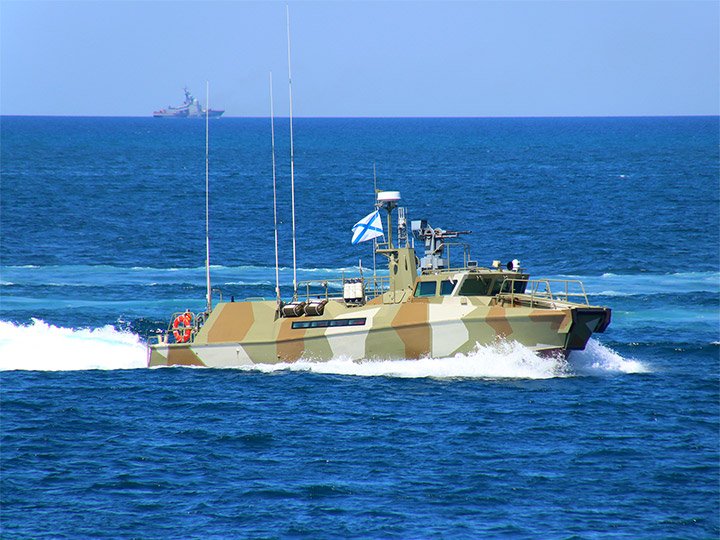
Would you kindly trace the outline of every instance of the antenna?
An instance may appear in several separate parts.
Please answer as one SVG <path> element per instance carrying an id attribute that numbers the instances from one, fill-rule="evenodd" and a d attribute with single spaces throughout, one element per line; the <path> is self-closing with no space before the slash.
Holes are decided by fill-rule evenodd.
<path id="1" fill-rule="evenodd" d="M 373 277 L 376 277 L 376 252 L 378 245 L 377 236 L 373 240 Z M 374 188 L 373 199 L 373 204 L 377 205 L 377 199 L 376 201 L 377 192 L 376 169 L 376 165 L 377 164 L 373 163 Z"/>
<path id="2" fill-rule="evenodd" d="M 206 254 L 206 269 L 207 291 L 207 308 L 208 314 L 212 309 L 211 288 L 209 258 L 209 82 L 206 80 L 206 139 L 205 158 L 206 180 Z"/>
<path id="3" fill-rule="evenodd" d="M 289 98 L 290 135 L 290 154 L 291 176 L 291 192 L 292 214 L 292 233 L 293 255 L 293 299 L 297 291 L 296 252 L 296 236 L 295 213 L 295 200 L 294 177 L 294 159 L 293 136 L 292 94 L 292 86 L 290 52 L 290 28 L 289 5 L 286 6 L 287 16 L 288 57 Z"/>
<path id="4" fill-rule="evenodd" d="M 279 309 L 281 301 L 279 282 L 279 267 L 278 244 L 277 210 L 276 187 L 276 175 L 275 152 L 274 123 L 272 71 L 270 73 L 270 90 L 271 124 L 272 154 L 272 166 L 273 188 L 274 225 L 276 274 L 276 297 Z"/>

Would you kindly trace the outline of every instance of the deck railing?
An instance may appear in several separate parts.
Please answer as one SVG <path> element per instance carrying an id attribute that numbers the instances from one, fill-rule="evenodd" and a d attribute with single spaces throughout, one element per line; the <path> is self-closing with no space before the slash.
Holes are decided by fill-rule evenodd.
<path id="1" fill-rule="evenodd" d="M 147 339 L 150 345 L 156 345 L 178 343 L 192 343 L 196 335 L 200 328 L 204 323 L 206 318 L 206 313 L 201 313 L 195 314 L 188 311 L 174 313 L 171 318 L 168 329 L 155 336 L 151 336 Z M 177 318 L 185 315 L 190 315 L 190 322 L 187 323 L 183 320 Z M 177 326 L 174 324 L 177 319 L 179 321 Z"/>
<path id="2" fill-rule="evenodd" d="M 497 296 L 498 299 L 512 302 L 516 300 L 529 302 L 531 307 L 542 304 L 562 302 L 567 302 L 589 305 L 587 295 L 581 280 L 538 279 L 538 280 L 505 278 L 500 292 Z M 523 293 L 515 292 L 524 289 Z"/>
<path id="3" fill-rule="evenodd" d="M 294 300 L 308 302 L 312 299 L 323 299 L 327 300 L 344 298 L 344 285 L 352 280 L 339 277 L 335 279 L 315 280 L 298 282 Z M 389 290 L 390 286 L 389 276 L 377 276 L 369 278 L 352 278 L 353 282 L 361 281 L 363 294 L 362 297 L 366 300 L 370 300 L 377 297 Z"/>

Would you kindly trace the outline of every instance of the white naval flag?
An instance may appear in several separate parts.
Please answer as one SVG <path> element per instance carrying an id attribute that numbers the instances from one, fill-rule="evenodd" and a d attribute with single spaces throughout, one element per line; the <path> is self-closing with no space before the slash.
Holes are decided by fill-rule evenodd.
<path id="1" fill-rule="evenodd" d="M 370 240 L 379 236 L 384 236 L 381 218 L 378 210 L 365 217 L 352 227 L 353 234 L 352 243 L 354 245 L 360 242 Z"/>

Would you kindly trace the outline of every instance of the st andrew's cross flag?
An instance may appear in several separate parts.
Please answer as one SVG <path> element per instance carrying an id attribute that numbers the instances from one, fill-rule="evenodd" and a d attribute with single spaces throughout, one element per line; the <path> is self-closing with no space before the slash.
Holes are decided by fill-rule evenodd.
<path id="1" fill-rule="evenodd" d="M 352 227 L 353 234 L 352 243 L 354 245 L 360 242 L 370 240 L 379 236 L 384 236 L 381 218 L 378 210 L 365 217 Z"/>

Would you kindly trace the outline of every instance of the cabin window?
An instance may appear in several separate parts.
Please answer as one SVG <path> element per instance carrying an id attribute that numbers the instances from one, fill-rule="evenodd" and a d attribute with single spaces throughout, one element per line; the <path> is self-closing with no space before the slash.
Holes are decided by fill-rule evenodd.
<path id="1" fill-rule="evenodd" d="M 293 329 L 319 328 L 353 326 L 363 326 L 366 322 L 366 318 L 354 318 L 352 319 L 319 320 L 305 321 L 295 321 L 291 324 Z"/>
<path id="2" fill-rule="evenodd" d="M 415 297 L 426 297 L 435 296 L 436 292 L 437 283 L 434 281 L 420 281 L 417 285 L 414 294 Z"/>
<path id="3" fill-rule="evenodd" d="M 292 328 L 294 329 L 309 328 L 311 324 L 311 321 L 298 321 L 292 323 Z"/>
<path id="4" fill-rule="evenodd" d="M 451 295 L 455 286 L 455 283 L 449 280 L 443 280 L 441 283 L 440 291 L 440 295 L 443 296 L 447 296 Z"/>
<path id="5" fill-rule="evenodd" d="M 514 290 L 513 292 L 517 294 L 521 294 L 525 293 L 526 288 L 527 284 L 527 281 L 516 281 L 514 284 Z"/>
<path id="6" fill-rule="evenodd" d="M 503 279 L 498 278 L 493 281 L 492 286 L 492 290 L 490 294 L 492 296 L 494 296 L 501 292 L 501 290 L 503 286 Z"/>
<path id="7" fill-rule="evenodd" d="M 488 291 L 488 284 L 479 276 L 470 275 L 465 279 L 460 288 L 459 295 L 464 296 L 479 296 L 486 295 Z"/>
<path id="8" fill-rule="evenodd" d="M 506 280 L 502 286 L 501 293 L 508 293 L 512 292 L 516 294 L 520 294 L 524 293 L 527 283 L 526 281 L 518 280 L 515 281 L 511 280 Z"/>

